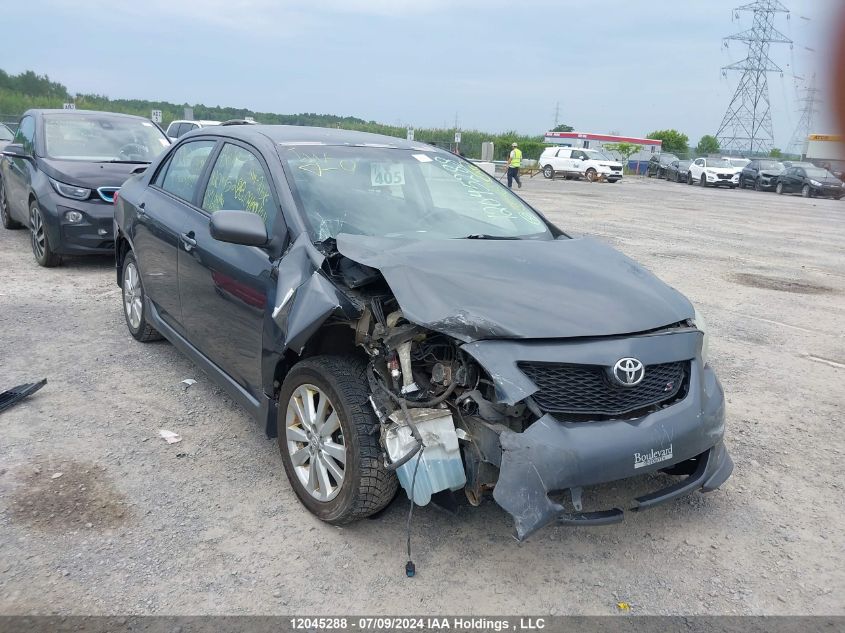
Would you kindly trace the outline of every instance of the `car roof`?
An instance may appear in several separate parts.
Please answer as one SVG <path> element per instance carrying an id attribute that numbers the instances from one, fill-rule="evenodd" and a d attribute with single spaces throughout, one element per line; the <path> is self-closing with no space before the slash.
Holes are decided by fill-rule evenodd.
<path id="1" fill-rule="evenodd" d="M 284 125 L 257 125 L 248 125 L 216 126 L 212 129 L 192 132 L 192 136 L 202 133 L 222 137 L 229 137 L 246 141 L 263 139 L 267 139 L 276 144 L 288 145 L 307 144 L 311 145 L 344 146 L 342 145 L 384 147 L 422 151 L 440 151 L 435 146 L 417 141 L 408 141 L 402 138 L 372 133 L 332 128 Z"/>
<path id="2" fill-rule="evenodd" d="M 144 117 L 128 114 L 105 111 L 88 110 L 80 109 L 36 109 L 27 110 L 23 116 L 30 115 L 74 115 L 97 116 L 106 116 L 150 121 Z"/>

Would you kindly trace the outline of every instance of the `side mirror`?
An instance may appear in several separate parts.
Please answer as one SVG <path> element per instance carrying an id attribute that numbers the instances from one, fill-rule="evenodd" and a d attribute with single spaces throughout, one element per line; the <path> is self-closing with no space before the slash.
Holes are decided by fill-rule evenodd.
<path id="1" fill-rule="evenodd" d="M 14 143 L 6 146 L 3 150 L 3 155 L 10 157 L 15 157 L 19 158 L 30 159 L 31 157 L 24 149 L 23 145 L 18 143 Z"/>
<path id="2" fill-rule="evenodd" d="M 268 238 L 266 227 L 263 218 L 253 213 L 245 211 L 221 210 L 212 214 L 210 224 L 210 234 L 212 238 L 222 242 L 251 246 L 263 246 L 267 244 Z"/>

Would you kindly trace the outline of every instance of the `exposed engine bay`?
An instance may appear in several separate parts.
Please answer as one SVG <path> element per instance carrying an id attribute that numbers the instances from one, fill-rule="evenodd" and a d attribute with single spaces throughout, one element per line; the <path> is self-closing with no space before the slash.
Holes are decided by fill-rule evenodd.
<path id="1" fill-rule="evenodd" d="M 701 362 L 703 333 L 695 327 L 690 303 L 619 253 L 612 265 L 596 271 L 588 263 L 597 252 L 607 259 L 606 247 L 585 239 L 556 243 L 501 242 L 484 244 L 412 241 L 395 241 L 343 235 L 315 245 L 303 238 L 295 242 L 279 266 L 277 305 L 272 316 L 285 334 L 285 346 L 299 355 L 320 328 L 353 329 L 355 351 L 366 354 L 370 404 L 379 422 L 378 434 L 386 468 L 393 471 L 412 502 L 424 506 L 440 493 L 464 494 L 471 505 L 479 505 L 487 491 L 513 516 L 520 541 L 549 522 L 597 525 L 621 521 L 622 509 L 582 512 L 582 487 L 659 470 L 688 477 L 664 490 L 636 499 L 635 510 L 648 507 L 694 490 L 713 490 L 729 476 L 732 465 L 721 441 L 724 423 L 723 395 L 713 372 Z M 608 372 L 621 359 L 640 359 L 650 375 L 642 388 L 628 390 L 613 383 Z M 607 304 L 590 305 L 589 283 L 592 276 L 619 289 L 611 298 L 628 302 L 629 314 L 607 314 Z M 559 279 L 554 279 L 555 295 L 542 296 L 544 261 L 549 271 L 573 270 L 572 297 Z M 530 279 L 489 262 L 507 257 L 532 266 L 536 275 Z M 475 279 L 471 292 L 457 284 L 449 263 L 464 256 L 461 279 Z M 515 287 L 534 284 L 539 299 L 530 307 Z M 569 508 L 548 494 L 569 492 Z"/>

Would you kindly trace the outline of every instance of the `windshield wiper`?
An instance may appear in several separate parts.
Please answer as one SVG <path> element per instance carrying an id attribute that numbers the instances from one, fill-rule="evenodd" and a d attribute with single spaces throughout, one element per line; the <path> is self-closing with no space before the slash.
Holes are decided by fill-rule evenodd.
<path id="1" fill-rule="evenodd" d="M 495 240 L 518 240 L 522 239 L 521 237 L 511 236 L 500 236 L 488 234 L 477 233 L 475 234 L 471 234 L 459 239 L 472 239 Z"/>

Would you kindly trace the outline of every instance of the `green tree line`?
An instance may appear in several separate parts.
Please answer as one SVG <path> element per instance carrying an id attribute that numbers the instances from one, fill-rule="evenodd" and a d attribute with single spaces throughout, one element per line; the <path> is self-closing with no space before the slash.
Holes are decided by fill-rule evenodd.
<path id="1" fill-rule="evenodd" d="M 223 120 L 253 117 L 257 123 L 329 127 L 369 132 L 404 138 L 407 132 L 405 127 L 384 124 L 355 117 L 312 113 L 286 114 L 259 112 L 246 108 L 182 104 L 138 99 L 113 99 L 103 95 L 89 94 L 71 94 L 64 85 L 32 71 L 11 75 L 0 69 L 0 115 L 8 122 L 16 121 L 28 108 L 61 108 L 64 103 L 74 103 L 77 109 L 84 109 L 132 114 L 149 118 L 153 109 L 162 110 L 162 125 L 165 129 L 171 121 L 183 118 L 184 107 L 192 107 L 194 119 Z M 525 158 L 537 159 L 545 146 L 542 135 L 532 136 L 510 131 L 496 134 L 478 130 L 461 130 L 460 152 L 469 157 L 480 158 L 482 142 L 493 141 L 496 159 L 505 160 L 513 142 L 518 142 Z M 448 148 L 454 146 L 454 129 L 415 128 L 415 140 Z"/>

